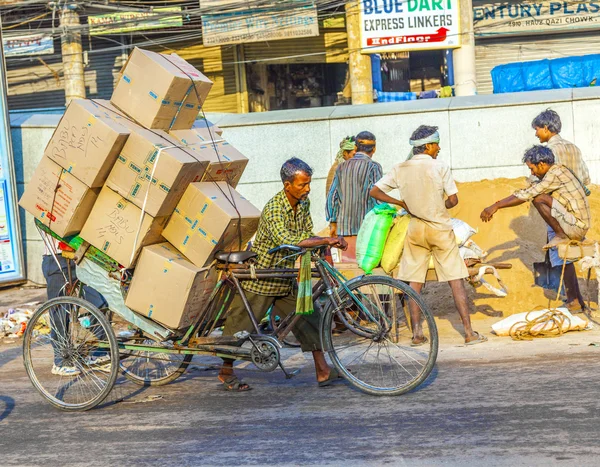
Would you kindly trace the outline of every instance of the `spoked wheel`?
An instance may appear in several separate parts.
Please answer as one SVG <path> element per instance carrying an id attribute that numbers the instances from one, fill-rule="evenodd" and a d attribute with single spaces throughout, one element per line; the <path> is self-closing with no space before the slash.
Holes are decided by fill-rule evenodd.
<path id="1" fill-rule="evenodd" d="M 117 377 L 118 348 L 116 339 L 109 323 L 101 311 L 85 300 L 74 297 L 58 297 L 45 303 L 34 313 L 25 332 L 23 345 L 25 369 L 33 385 L 52 405 L 67 411 L 79 411 L 88 410 L 98 405 L 107 397 L 113 386 Z"/>
<path id="2" fill-rule="evenodd" d="M 120 367 L 126 378 L 139 385 L 144 386 L 160 386 L 172 382 L 185 372 L 194 355 L 186 355 L 161 352 L 161 348 L 164 344 L 148 339 L 143 338 L 128 340 L 123 344 L 131 344 L 140 345 L 148 348 L 148 350 L 141 350 L 121 349 L 121 354 Z"/>
<path id="3" fill-rule="evenodd" d="M 324 346 L 335 366 L 351 384 L 364 392 L 375 395 L 401 395 L 419 386 L 430 374 L 437 358 L 438 340 L 437 329 L 432 315 L 420 297 L 407 285 L 390 277 L 380 276 L 366 276 L 346 284 L 351 292 L 340 290 L 342 309 L 334 312 L 330 307 L 324 318 L 322 333 Z M 412 307 L 417 325 L 416 339 L 413 341 L 410 307 Z M 419 321 L 423 333 L 418 332 Z"/>

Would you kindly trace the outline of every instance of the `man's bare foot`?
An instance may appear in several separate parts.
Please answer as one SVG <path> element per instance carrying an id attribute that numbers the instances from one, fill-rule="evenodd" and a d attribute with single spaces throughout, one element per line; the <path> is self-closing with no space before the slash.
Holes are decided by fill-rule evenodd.
<path id="1" fill-rule="evenodd" d="M 569 238 L 556 235 L 542 248 L 546 250 L 555 247 L 559 245 L 568 243 L 569 242 Z"/>

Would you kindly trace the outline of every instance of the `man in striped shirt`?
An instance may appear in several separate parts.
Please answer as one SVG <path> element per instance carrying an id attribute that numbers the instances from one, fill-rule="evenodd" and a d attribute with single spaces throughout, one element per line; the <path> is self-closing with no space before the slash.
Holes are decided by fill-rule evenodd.
<path id="1" fill-rule="evenodd" d="M 342 253 L 342 261 L 352 262 L 356 261 L 356 237 L 366 213 L 374 207 L 376 200 L 370 197 L 369 193 L 374 184 L 383 176 L 381 164 L 371 160 L 376 150 L 376 136 L 366 130 L 356 135 L 356 143 L 357 151 L 354 157 L 341 163 L 337 168 L 334 179 L 327 196 L 326 209 L 327 220 L 330 224 L 330 233 L 331 237 L 342 236 L 348 244 L 348 249 Z"/>

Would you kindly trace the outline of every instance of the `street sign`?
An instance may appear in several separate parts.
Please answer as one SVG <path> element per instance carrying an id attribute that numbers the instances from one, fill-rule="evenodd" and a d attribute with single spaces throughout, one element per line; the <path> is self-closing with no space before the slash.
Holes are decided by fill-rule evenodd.
<path id="1" fill-rule="evenodd" d="M 475 2 L 473 10 L 475 36 L 496 36 L 540 34 L 569 31 L 597 30 L 600 26 L 600 4 L 596 1 L 544 1 L 533 3 L 528 2 L 518 3 L 509 2 L 499 3 L 483 2 Z"/>
<path id="2" fill-rule="evenodd" d="M 460 46 L 460 27 L 459 0 L 360 0 L 361 53 L 368 54 L 391 52 L 456 48 Z"/>
<path id="3" fill-rule="evenodd" d="M 3 39 L 4 53 L 5 57 L 20 56 L 33 55 L 50 54 L 54 54 L 54 41 L 52 35 L 46 34 L 37 34 L 33 35 L 5 37 Z"/>
<path id="4" fill-rule="evenodd" d="M 155 8 L 151 11 L 147 12 L 122 12 L 99 15 L 88 16 L 88 22 L 90 35 L 95 36 L 109 34 L 116 34 L 140 30 L 147 30 L 182 26 L 181 7 L 170 7 L 166 8 Z M 175 15 L 168 15 L 171 11 Z"/>
<path id="5" fill-rule="evenodd" d="M 297 2 L 290 2 L 285 6 L 275 6 L 222 13 L 202 16 L 202 33 L 204 46 L 218 46 L 228 44 L 232 44 L 273 40 L 290 39 L 304 37 L 319 36 L 317 9 L 314 2 L 299 1 Z"/>

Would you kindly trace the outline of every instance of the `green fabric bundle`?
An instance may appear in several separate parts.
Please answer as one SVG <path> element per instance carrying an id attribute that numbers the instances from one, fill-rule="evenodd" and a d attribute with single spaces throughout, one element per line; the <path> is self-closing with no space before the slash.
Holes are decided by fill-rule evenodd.
<path id="1" fill-rule="evenodd" d="M 296 314 L 307 315 L 311 315 L 314 311 L 314 306 L 312 298 L 312 281 L 311 260 L 311 256 L 310 252 L 307 252 L 302 255 L 300 263 L 300 271 L 298 283 L 298 291 L 296 309 Z"/>

